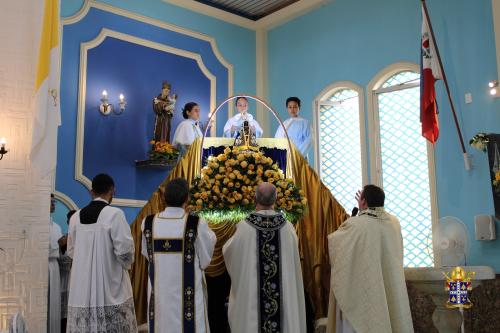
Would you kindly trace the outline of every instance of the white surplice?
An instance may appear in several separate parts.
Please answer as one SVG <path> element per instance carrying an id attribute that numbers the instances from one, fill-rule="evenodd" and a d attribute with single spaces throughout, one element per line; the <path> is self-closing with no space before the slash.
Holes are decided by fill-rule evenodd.
<path id="1" fill-rule="evenodd" d="M 228 119 L 224 127 L 224 137 L 231 137 L 236 138 L 239 130 L 243 125 L 244 121 L 248 121 L 250 127 L 255 127 L 255 135 L 257 138 L 262 137 L 263 131 L 259 123 L 255 120 L 251 114 L 247 113 L 243 115 L 239 113 L 234 116 Z M 238 128 L 238 130 L 231 132 L 232 125 Z"/>
<path id="2" fill-rule="evenodd" d="M 184 257 L 182 252 L 154 253 L 154 321 L 155 333 L 182 333 L 183 321 L 183 269 Z M 194 264 L 195 272 L 195 306 L 196 332 L 200 333 L 209 332 L 206 308 L 206 300 L 204 294 L 203 271 L 210 263 L 217 238 L 206 222 L 201 218 L 198 223 L 198 231 L 195 243 L 195 260 Z M 153 222 L 152 231 L 152 238 L 165 240 L 176 239 L 183 239 L 188 215 L 183 208 L 169 207 L 157 214 Z M 142 237 L 142 255 L 148 258 L 146 238 L 143 232 Z M 148 300 L 151 293 L 151 282 L 148 278 Z M 144 232 L 144 219 L 140 229 Z"/>
<path id="3" fill-rule="evenodd" d="M 243 333 L 259 333 L 259 309 L 258 266 L 257 231 L 256 227 L 245 220 L 237 224 L 235 233 L 226 243 L 223 247 L 223 254 L 227 269 L 231 279 L 231 287 L 228 316 L 232 332 Z M 280 257 L 281 275 L 280 279 L 281 299 L 281 333 L 306 333 L 306 321 L 303 282 L 298 246 L 298 240 L 295 229 L 289 221 L 279 229 L 280 243 Z M 271 216 L 279 215 L 272 210 L 263 210 L 256 213 Z"/>
<path id="4" fill-rule="evenodd" d="M 68 316 L 67 333 L 73 333 L 117 332 L 122 333 L 137 332 L 137 327 L 134 308 L 132 289 L 128 270 L 133 262 L 134 254 L 134 245 L 130 227 L 127 222 L 123 211 L 115 207 L 105 206 L 98 216 L 96 223 L 88 224 L 82 224 L 80 220 L 81 209 L 71 217 L 68 235 L 68 254 L 73 260 L 70 281 L 68 305 Z M 94 201 L 105 201 L 99 198 Z"/>
<path id="5" fill-rule="evenodd" d="M 335 307 L 335 311 L 329 310 L 329 323 L 328 332 L 334 332 L 333 327 L 336 327 L 336 333 L 384 333 L 388 332 L 397 333 L 413 333 L 413 326 L 403 268 L 403 244 L 400 224 L 396 217 L 389 214 L 382 208 L 365 209 L 358 215 L 347 220 L 332 234 L 328 235 L 329 251 L 331 266 L 331 279 L 330 308 Z"/>
<path id="6" fill-rule="evenodd" d="M 191 119 L 186 119 L 179 124 L 176 129 L 172 141 L 172 145 L 182 152 L 188 149 L 186 148 L 191 145 L 197 138 L 201 138 L 203 134 L 202 133 L 198 122 Z"/>
<path id="7" fill-rule="evenodd" d="M 58 241 L 62 236 L 61 227 L 51 220 L 49 230 L 49 293 L 48 316 L 48 328 L 49 332 L 58 333 L 60 332 L 61 324 L 61 300 L 60 277 L 60 272 L 58 260 L 60 254 Z"/>
<path id="8" fill-rule="evenodd" d="M 290 139 L 304 157 L 307 157 L 308 152 L 312 142 L 311 138 L 312 132 L 311 127 L 308 120 L 301 117 L 293 117 L 285 120 L 283 124 L 287 132 Z M 285 132 L 282 126 L 280 125 L 277 130 L 275 134 L 275 138 L 286 138 Z"/>

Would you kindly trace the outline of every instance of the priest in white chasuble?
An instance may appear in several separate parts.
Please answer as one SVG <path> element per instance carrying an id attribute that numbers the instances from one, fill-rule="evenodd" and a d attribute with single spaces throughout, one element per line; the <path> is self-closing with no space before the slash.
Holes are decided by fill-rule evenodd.
<path id="1" fill-rule="evenodd" d="M 189 199 L 189 186 L 186 180 L 178 178 L 166 185 L 165 190 L 166 209 L 158 214 L 149 216 L 144 219 L 141 226 L 142 234 L 142 253 L 148 260 L 148 325 L 150 333 L 200 333 L 209 332 L 204 285 L 204 269 L 210 264 L 217 237 L 209 228 L 207 222 L 186 212 L 185 208 Z"/>
<path id="2" fill-rule="evenodd" d="M 245 96 L 241 96 L 236 99 L 236 107 L 239 113 L 228 119 L 223 129 L 224 133 L 224 137 L 236 138 L 239 132 L 240 128 L 244 125 L 245 121 L 248 122 L 250 129 L 255 135 L 258 138 L 262 137 L 263 131 L 260 125 L 248 111 L 248 100 Z"/>
<path id="3" fill-rule="evenodd" d="M 328 332 L 343 333 L 388 333 L 413 333 L 413 327 L 403 267 L 403 243 L 400 224 L 396 217 L 387 213 L 384 208 L 385 195 L 382 189 L 373 185 L 366 185 L 356 197 L 358 201 L 360 212 L 359 216 L 352 217 L 344 222 L 337 231 L 328 236 L 329 252 L 332 269 L 331 274 L 331 290 Z"/>
<path id="4" fill-rule="evenodd" d="M 256 189 L 256 212 L 251 214 L 244 220 L 238 223 L 234 234 L 223 247 L 224 259 L 232 282 L 229 303 L 229 310 L 228 314 L 231 331 L 239 333 L 258 333 L 262 332 L 277 333 L 306 333 L 306 320 L 303 281 L 298 246 L 298 239 L 293 225 L 285 219 L 282 214 L 273 210 L 276 199 L 276 188 L 271 183 L 261 183 Z"/>
<path id="5" fill-rule="evenodd" d="M 98 174 L 92 181 L 92 194 L 94 199 L 89 205 L 78 211 L 71 217 L 68 235 L 68 254 L 73 260 L 69 290 L 67 329 L 67 333 L 126 333 L 137 332 L 137 328 L 130 277 L 128 272 L 134 259 L 134 245 L 130 228 L 125 218 L 124 212 L 117 208 L 109 206 L 114 194 L 114 180 L 107 174 Z"/>

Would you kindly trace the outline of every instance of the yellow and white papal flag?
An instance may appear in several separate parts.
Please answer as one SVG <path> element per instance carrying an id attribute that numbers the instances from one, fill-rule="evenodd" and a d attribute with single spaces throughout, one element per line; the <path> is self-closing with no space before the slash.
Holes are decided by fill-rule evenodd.
<path id="1" fill-rule="evenodd" d="M 57 158 L 57 133 L 58 127 L 61 123 L 59 99 L 60 81 L 60 59 L 59 36 L 59 0 L 44 0 L 44 5 L 39 48 L 36 78 L 35 81 L 35 116 L 33 126 L 33 133 L 30 157 L 33 166 L 38 172 L 39 176 L 43 178 L 55 170 Z"/>

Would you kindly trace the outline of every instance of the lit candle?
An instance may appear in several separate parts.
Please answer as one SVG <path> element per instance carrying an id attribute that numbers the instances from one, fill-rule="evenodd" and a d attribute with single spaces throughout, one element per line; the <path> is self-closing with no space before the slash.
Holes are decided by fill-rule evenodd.
<path id="1" fill-rule="evenodd" d="M 103 90 L 102 93 L 103 98 L 107 98 L 107 91 L 105 90 Z"/>
<path id="2" fill-rule="evenodd" d="M 7 142 L 5 137 L 2 137 L 0 140 L 0 145 L 3 147 L 1 148 L 5 148 L 5 146 Z"/>
<path id="3" fill-rule="evenodd" d="M 119 95 L 120 102 L 123 102 L 124 100 L 124 95 L 122 94 Z"/>

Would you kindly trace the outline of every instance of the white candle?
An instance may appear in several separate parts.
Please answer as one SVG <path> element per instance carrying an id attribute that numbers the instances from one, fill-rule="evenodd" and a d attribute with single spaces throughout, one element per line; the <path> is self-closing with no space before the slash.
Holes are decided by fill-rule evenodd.
<path id="1" fill-rule="evenodd" d="M 2 137 L 0 140 L 0 144 L 2 147 L 6 147 L 5 146 L 7 142 L 5 137 Z"/>
<path id="2" fill-rule="evenodd" d="M 105 90 L 103 90 L 102 93 L 103 98 L 106 98 L 107 96 L 107 91 Z"/>
<path id="3" fill-rule="evenodd" d="M 123 102 L 124 100 L 124 95 L 122 94 L 119 95 L 120 102 Z"/>

